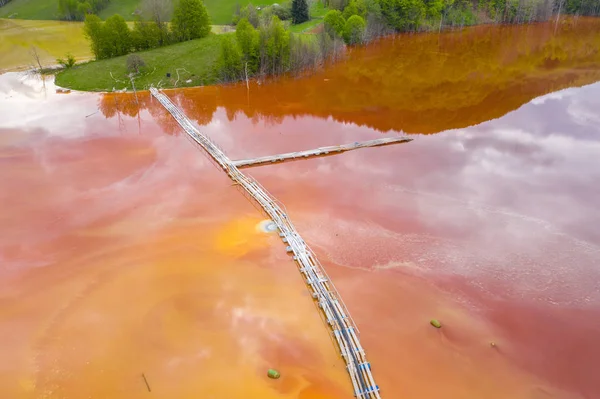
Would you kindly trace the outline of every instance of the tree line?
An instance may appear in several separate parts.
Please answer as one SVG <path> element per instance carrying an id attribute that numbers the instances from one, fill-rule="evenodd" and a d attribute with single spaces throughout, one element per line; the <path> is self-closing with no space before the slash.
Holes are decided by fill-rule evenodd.
<path id="1" fill-rule="evenodd" d="M 326 14 L 324 21 L 325 29 L 332 34 L 342 37 L 348 44 L 358 44 L 391 32 L 406 32 L 440 30 L 444 27 L 460 27 L 482 23 L 527 23 L 539 21 L 545 21 L 554 16 L 563 14 L 600 16 L 600 0 L 323 0 L 331 10 Z"/>
<path id="2" fill-rule="evenodd" d="M 478 23 L 522 23 L 546 20 L 560 11 L 583 15 L 588 15 L 598 10 L 588 4 L 600 4 L 600 0 L 322 0 L 330 9 L 324 17 L 322 33 L 315 35 L 294 35 L 282 21 L 289 20 L 294 23 L 308 19 L 308 9 L 301 4 L 305 0 L 295 0 L 290 3 L 267 7 L 259 12 L 251 3 L 243 8 L 237 7 L 234 16 L 237 24 L 235 37 L 224 37 L 216 69 L 221 81 L 226 82 L 248 79 L 254 76 L 271 76 L 314 69 L 339 56 L 345 45 L 358 45 L 393 32 L 440 30 L 446 26 L 463 26 Z"/>
<path id="3" fill-rule="evenodd" d="M 85 16 L 89 14 L 96 14 L 108 6 L 111 0 L 59 0 L 58 5 L 59 15 L 61 19 L 69 21 L 80 21 L 84 20 Z"/>
<path id="4" fill-rule="evenodd" d="M 337 38 L 331 37 L 324 32 L 318 35 L 309 35 L 293 34 L 277 15 L 265 14 L 261 18 L 256 27 L 245 16 L 240 20 L 236 27 L 235 37 L 223 37 L 217 65 L 217 73 L 221 81 L 226 82 L 250 79 L 255 76 L 274 76 L 289 73 L 294 73 L 317 69 L 325 63 L 335 60 L 339 57 L 344 47 L 343 42 Z"/>
<path id="5" fill-rule="evenodd" d="M 86 14 L 84 25 L 84 34 L 90 41 L 92 51 L 96 59 L 104 59 L 124 55 L 132 51 L 141 51 L 179 42 L 205 37 L 211 32 L 210 18 L 202 0 L 180 0 L 172 11 L 169 6 L 170 2 L 159 0 L 149 0 L 145 3 L 147 12 L 145 18 L 138 18 L 134 23 L 134 28 L 130 29 L 123 17 L 117 14 L 110 17 L 104 22 L 95 14 Z M 171 24 L 167 23 L 172 13 Z"/>

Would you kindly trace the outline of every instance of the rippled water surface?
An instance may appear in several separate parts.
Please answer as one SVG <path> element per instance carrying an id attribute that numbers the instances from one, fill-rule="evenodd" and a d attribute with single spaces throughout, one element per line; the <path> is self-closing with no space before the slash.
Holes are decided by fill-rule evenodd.
<path id="1" fill-rule="evenodd" d="M 361 339 L 385 398 L 595 398 L 600 354 L 600 82 L 600 20 L 581 19 L 558 26 L 482 27 L 439 35 L 400 36 L 348 54 L 346 60 L 310 77 L 223 87 L 210 87 L 166 92 L 233 160 L 408 133 L 415 139 L 407 144 L 359 150 L 340 155 L 246 169 L 284 204 L 301 234 L 319 255 L 361 330 Z M 151 395 L 173 398 L 349 398 L 353 394 L 345 369 L 295 266 L 276 234 L 269 233 L 262 215 L 190 141 L 149 94 L 57 94 L 54 85 L 9 74 L 0 75 L 0 379 L 0 390 L 6 398 L 139 398 Z M 281 380 L 266 379 L 267 368 L 279 369 Z M 443 322 L 441 331 L 428 325 L 432 317 Z"/>

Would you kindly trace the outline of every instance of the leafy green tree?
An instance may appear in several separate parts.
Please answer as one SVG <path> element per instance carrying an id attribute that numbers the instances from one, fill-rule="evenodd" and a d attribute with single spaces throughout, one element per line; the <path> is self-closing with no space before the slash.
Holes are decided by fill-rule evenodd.
<path id="1" fill-rule="evenodd" d="M 344 18 L 344 19 L 348 19 L 352 16 L 354 15 L 358 15 L 362 17 L 366 17 L 366 9 L 360 9 L 359 11 L 359 5 L 357 1 L 353 0 L 345 7 L 342 14 Z"/>
<path id="2" fill-rule="evenodd" d="M 350 45 L 354 45 L 359 44 L 363 42 L 366 25 L 365 21 L 361 16 L 357 15 L 352 15 L 346 22 L 344 27 L 343 36 L 346 43 Z"/>
<path id="3" fill-rule="evenodd" d="M 379 5 L 378 0 L 351 0 L 349 4 L 345 7 L 343 11 L 343 15 L 346 20 L 353 15 L 359 15 L 365 20 L 369 14 L 377 16 L 381 15 L 381 10 Z"/>
<path id="4" fill-rule="evenodd" d="M 444 0 L 425 0 L 424 3 L 426 7 L 426 16 L 429 18 L 437 19 L 441 17 L 442 10 L 444 9 Z"/>
<path id="5" fill-rule="evenodd" d="M 98 59 L 106 58 L 103 53 L 104 48 L 103 23 L 99 17 L 93 14 L 89 14 L 85 17 L 84 28 L 84 34 L 90 41 L 91 46 L 91 50 L 97 60 Z"/>
<path id="6" fill-rule="evenodd" d="M 80 20 L 84 18 L 84 16 L 93 12 L 92 6 L 89 3 L 85 2 L 79 2 L 77 6 L 77 12 L 78 16 L 77 19 Z"/>
<path id="7" fill-rule="evenodd" d="M 242 55 L 239 48 L 235 44 L 233 40 L 230 36 L 224 36 L 221 41 L 221 51 L 217 61 L 218 73 L 223 81 L 234 81 L 239 80 L 242 76 L 243 65 L 242 62 Z"/>
<path id="8" fill-rule="evenodd" d="M 78 20 L 82 19 L 82 15 L 78 10 L 78 6 L 79 4 L 77 0 L 59 0 L 58 4 L 59 10 L 60 18 L 69 21 Z"/>
<path id="9" fill-rule="evenodd" d="M 162 33 L 161 28 L 154 22 L 144 21 L 139 19 L 134 22 L 134 27 L 131 33 L 132 43 L 133 48 L 137 51 L 150 49 L 159 47 L 161 43 Z"/>
<path id="10" fill-rule="evenodd" d="M 86 14 L 95 13 L 99 12 L 108 5 L 110 0 L 58 0 L 59 18 L 70 21 L 79 20 L 84 20 Z"/>
<path id="11" fill-rule="evenodd" d="M 275 75 L 280 74 L 285 72 L 289 66 L 290 48 L 290 37 L 289 33 L 277 16 L 273 16 L 271 20 L 268 24 L 261 26 L 259 34 L 260 68 L 263 73 Z"/>
<path id="12" fill-rule="evenodd" d="M 248 65 L 248 73 L 253 74 L 258 71 L 259 63 L 259 35 L 256 30 L 245 17 L 238 22 L 236 29 L 236 39 L 242 55 L 242 62 Z"/>
<path id="13" fill-rule="evenodd" d="M 173 34 L 178 41 L 185 41 L 205 37 L 211 32 L 210 19 L 204 3 L 200 0 L 180 0 L 174 11 L 173 17 L 171 24 Z"/>
<path id="14" fill-rule="evenodd" d="M 292 13 L 292 24 L 299 24 L 308 21 L 310 17 L 309 14 L 309 10 L 308 5 L 306 0 L 292 0 L 291 15 Z"/>
<path id="15" fill-rule="evenodd" d="M 338 36 L 342 36 L 344 28 L 346 22 L 342 14 L 339 10 L 331 10 L 327 12 L 324 18 L 324 27 L 328 34 L 332 37 Z"/>
<path id="16" fill-rule="evenodd" d="M 124 55 L 130 52 L 132 45 L 130 29 L 122 16 L 115 14 L 107 19 L 101 30 L 103 38 L 104 51 L 103 52 L 107 58 Z"/>
<path id="17" fill-rule="evenodd" d="M 382 14 L 385 19 L 390 26 L 399 31 L 409 31 L 419 29 L 426 12 L 426 7 L 423 0 L 379 0 Z"/>

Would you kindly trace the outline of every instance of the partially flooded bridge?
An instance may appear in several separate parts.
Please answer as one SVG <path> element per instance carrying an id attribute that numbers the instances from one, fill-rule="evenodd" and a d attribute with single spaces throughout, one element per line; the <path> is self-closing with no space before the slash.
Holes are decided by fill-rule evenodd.
<path id="1" fill-rule="evenodd" d="M 282 241 L 287 244 L 287 251 L 291 253 L 311 292 L 313 297 L 321 311 L 322 316 L 328 325 L 346 365 L 353 386 L 355 397 L 362 399 L 381 399 L 380 392 L 372 374 L 370 364 L 367 360 L 364 350 L 359 341 L 358 330 L 339 294 L 312 250 L 308 246 L 300 236 L 288 217 L 284 206 L 273 197 L 255 180 L 243 174 L 221 149 L 216 146 L 211 140 L 199 132 L 183 112 L 172 103 L 168 97 L 154 88 L 150 88 L 151 93 L 171 114 L 188 135 L 207 152 L 210 157 L 227 173 L 231 180 L 244 190 L 262 209 L 269 217 L 277 227 Z"/>

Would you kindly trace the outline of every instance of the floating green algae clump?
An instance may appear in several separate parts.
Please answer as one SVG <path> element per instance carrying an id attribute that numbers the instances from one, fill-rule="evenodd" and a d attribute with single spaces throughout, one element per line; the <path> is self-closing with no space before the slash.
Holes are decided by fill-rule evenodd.
<path id="1" fill-rule="evenodd" d="M 273 369 L 269 369 L 267 374 L 269 378 L 276 379 L 280 378 L 280 374 L 277 370 Z"/>

